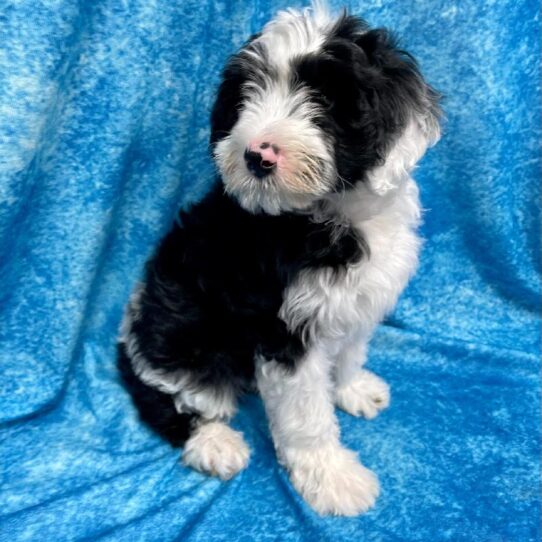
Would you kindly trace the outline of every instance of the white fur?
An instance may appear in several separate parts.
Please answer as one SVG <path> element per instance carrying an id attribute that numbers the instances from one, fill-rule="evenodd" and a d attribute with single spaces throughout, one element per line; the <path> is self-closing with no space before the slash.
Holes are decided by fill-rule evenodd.
<path id="1" fill-rule="evenodd" d="M 340 196 L 330 201 L 327 213 L 334 212 L 337 221 L 346 220 L 361 232 L 370 249 L 370 255 L 359 263 L 349 268 L 344 275 L 337 276 L 330 268 L 316 271 L 304 271 L 286 291 L 279 316 L 294 330 L 306 322 L 305 329 L 305 340 L 343 343 L 355 332 L 363 333 L 369 338 L 377 323 L 394 307 L 398 297 L 416 268 L 418 251 L 421 243 L 415 231 L 420 219 L 420 211 L 417 186 L 408 177 L 401 185 L 383 196 L 376 195 L 366 186 L 361 184 L 344 199 Z"/>
<path id="2" fill-rule="evenodd" d="M 333 354 L 335 384 L 337 388 L 348 384 L 355 378 L 359 371 L 366 361 L 367 357 L 367 347 L 370 337 L 366 332 L 360 329 L 357 333 L 353 333 L 345 340 L 341 342 L 340 346 Z"/>
<path id="3" fill-rule="evenodd" d="M 257 366 L 257 383 L 265 405 L 278 457 L 288 470 L 293 484 L 306 500 L 321 514 L 357 515 L 372 506 L 378 493 L 378 483 L 375 476 L 358 462 L 354 453 L 342 447 L 339 440 L 339 429 L 334 412 L 330 357 L 327 352 L 315 348 L 310 349 L 293 374 L 274 361 L 259 360 Z"/>
<path id="4" fill-rule="evenodd" d="M 271 215 L 299 208 L 313 213 L 314 219 L 356 228 L 369 246 L 370 255 L 340 275 L 329 269 L 302 272 L 285 292 L 279 315 L 292 331 L 303 327 L 307 353 L 292 372 L 273 360 L 257 359 L 256 380 L 265 405 L 278 457 L 289 471 L 293 485 L 320 514 L 356 515 L 372 506 L 379 492 L 377 478 L 359 463 L 354 453 L 341 447 L 333 402 L 351 414 L 372 418 L 390 402 L 387 383 L 361 368 L 366 359 L 367 344 L 375 327 L 393 307 L 417 265 L 420 241 L 416 233 L 421 214 L 417 187 L 410 174 L 427 147 L 439 138 L 438 123 L 431 115 L 414 117 L 390 150 L 384 163 L 371 171 L 352 191 L 327 193 L 336 175 L 330 142 L 313 122 L 318 106 L 311 105 L 307 89 L 291 89 L 288 83 L 290 58 L 319 50 L 332 21 L 322 3 L 315 2 L 315 13 L 286 11 L 266 26 L 257 43 L 267 48 L 267 59 L 280 77 L 261 84 L 247 83 L 240 117 L 229 136 L 217 143 L 214 154 L 228 192 L 234 195 L 244 208 L 252 212 L 263 210 Z M 123 339 L 138 376 L 146 383 L 174 396 L 178 412 L 197 411 L 205 418 L 227 418 L 234 413 L 233 393 L 197 389 L 183 371 L 167 373 L 153 369 L 140 353 L 136 339 L 130 332 L 130 319 L 138 318 L 138 300 L 136 295 L 123 327 Z M 219 421 L 201 424 L 186 443 L 183 461 L 198 470 L 228 478 L 246 466 L 249 453 L 241 435 Z M 282 169 L 263 179 L 252 178 L 244 162 L 243 153 L 252 140 L 276 142 L 285 157 Z M 257 47 L 248 46 L 246 53 L 256 64 L 262 60 Z"/>
<path id="5" fill-rule="evenodd" d="M 372 190 L 379 195 L 384 195 L 389 191 L 395 189 L 408 179 L 417 162 L 424 154 L 433 137 L 437 137 L 432 133 L 428 134 L 424 119 L 413 119 L 409 123 L 401 136 L 397 140 L 388 154 L 384 164 L 374 169 L 369 173 L 367 181 Z"/>
<path id="6" fill-rule="evenodd" d="M 292 330 L 305 324 L 305 340 L 335 342 L 337 349 L 354 334 L 360 334 L 369 339 L 374 328 L 395 305 L 399 295 L 416 269 L 421 242 L 416 233 L 421 215 L 417 186 L 410 174 L 416 162 L 424 153 L 429 143 L 428 136 L 418 119 L 413 119 L 390 151 L 384 164 L 374 169 L 369 175 L 369 183 L 358 183 L 353 191 L 330 194 L 316 216 L 316 220 L 329 220 L 338 224 L 345 223 L 359 230 L 369 247 L 370 255 L 356 265 L 350 267 L 344 275 L 338 276 L 330 269 L 303 272 L 285 293 L 280 315 Z"/>
<path id="7" fill-rule="evenodd" d="M 300 11 L 292 10 L 280 12 L 275 19 L 265 26 L 260 37 L 245 49 L 245 53 L 256 67 L 264 61 L 265 69 L 272 68 L 279 78 L 268 78 L 263 71 L 259 83 L 250 82 L 245 85 L 243 105 L 238 121 L 229 135 L 217 144 L 214 155 L 222 176 L 226 190 L 237 198 L 241 206 L 251 212 L 263 211 L 273 215 L 286 211 L 306 209 L 318 199 L 328 192 L 336 177 L 331 143 L 313 121 L 319 111 L 318 106 L 309 99 L 309 91 L 302 87 L 291 90 L 291 59 L 297 56 L 318 51 L 324 42 L 331 21 L 324 6 L 316 2 L 314 17 L 310 15 L 309 10 Z M 244 152 L 255 139 L 272 142 L 278 146 L 283 164 L 279 163 L 274 173 L 262 179 L 255 178 L 248 170 L 244 161 Z M 267 50 L 264 60 L 260 50 L 261 45 Z"/>
<path id="8" fill-rule="evenodd" d="M 325 6 L 321 3 L 317 3 L 315 11 L 309 9 L 299 10 L 291 9 L 279 12 L 276 17 L 265 26 L 258 41 L 267 48 L 270 61 L 286 75 L 288 73 L 291 59 L 300 56 L 316 52 L 320 50 L 326 38 L 327 33 L 333 23 Z"/>
<path id="9" fill-rule="evenodd" d="M 212 420 L 216 419 L 227 420 L 234 416 L 236 409 L 236 396 L 233 387 L 228 388 L 224 386 L 216 389 L 188 385 L 184 387 L 179 392 L 175 394 L 174 401 L 176 409 L 179 413 L 188 412 L 186 413 L 196 412 L 203 418 L 207 420 Z"/>
<path id="10" fill-rule="evenodd" d="M 264 87 L 248 85 L 242 113 L 237 123 L 229 135 L 218 143 L 213 154 L 223 177 L 225 189 L 237 198 L 241 206 L 251 212 L 262 210 L 275 215 L 288 210 L 306 208 L 329 191 L 335 176 L 331 150 L 321 131 L 312 121 L 318 109 L 308 98 L 307 91 L 301 88 L 292 93 L 286 80 L 270 81 Z M 276 172 L 262 179 L 254 178 L 248 170 L 244 160 L 244 151 L 254 139 L 271 141 L 279 146 L 285 164 L 277 168 Z"/>
<path id="11" fill-rule="evenodd" d="M 366 359 L 367 343 L 375 327 L 395 305 L 397 299 L 416 267 L 420 241 L 415 232 L 420 220 L 420 209 L 417 186 L 410 176 L 410 172 L 425 150 L 429 140 L 414 119 L 391 150 L 385 163 L 371 172 L 368 183 L 359 183 L 354 192 L 329 196 L 316 219 L 351 225 L 358 229 L 369 246 L 370 255 L 341 275 L 327 269 L 303 272 L 285 293 L 280 315 L 292 330 L 304 325 L 306 345 L 310 345 L 309 352 L 293 376 L 287 374 L 274 362 L 260 363 L 257 380 L 270 419 L 272 432 L 279 456 L 289 470 L 293 484 L 318 512 L 351 515 L 362 512 L 372 505 L 378 493 L 378 484 L 375 477 L 357 462 L 351 453 L 341 448 L 338 438 L 338 430 L 332 409 L 333 400 L 347 412 L 371 418 L 389 404 L 389 389 L 386 383 L 375 375 L 359 369 Z M 330 393 L 332 371 L 335 377 L 335 390 Z"/>
<path id="12" fill-rule="evenodd" d="M 330 360 L 326 353 L 318 349 L 309 349 L 304 359 L 300 360 L 295 371 L 289 371 L 282 365 L 274 361 L 257 360 L 256 378 L 259 391 L 262 396 L 269 419 L 271 432 L 275 443 L 279 451 L 286 448 L 296 448 L 319 447 L 331 441 L 338 442 L 339 429 L 334 415 Z"/>
<path id="13" fill-rule="evenodd" d="M 341 385 L 337 385 L 335 392 L 336 398 L 336 404 L 342 409 L 355 416 L 363 416 L 368 419 L 372 419 L 382 410 L 389 406 L 390 398 L 389 386 L 386 382 L 376 375 L 366 370 L 360 370 L 349 383 Z"/>
<path id="14" fill-rule="evenodd" d="M 287 465 L 289 469 L 292 483 L 305 500 L 319 513 L 323 515 L 335 515 L 354 516 L 364 512 L 373 506 L 379 493 L 379 483 L 374 473 L 360 464 L 354 452 L 333 444 L 319 448 L 304 450 L 293 449 L 285 452 Z"/>
<path id="15" fill-rule="evenodd" d="M 242 433 L 235 431 L 223 422 L 209 422 L 202 424 L 194 430 L 184 447 L 183 460 L 185 464 L 201 472 L 216 476 L 226 481 L 248 465 L 250 451 L 243 438 Z"/>

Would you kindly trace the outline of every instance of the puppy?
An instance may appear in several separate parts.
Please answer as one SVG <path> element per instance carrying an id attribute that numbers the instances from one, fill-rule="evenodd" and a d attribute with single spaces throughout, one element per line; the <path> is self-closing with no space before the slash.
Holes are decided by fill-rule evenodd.
<path id="1" fill-rule="evenodd" d="M 334 19 L 319 5 L 312 10 L 282 12 L 232 57 L 226 65 L 211 119 L 211 149 L 220 175 L 205 197 L 181 215 L 147 265 L 144 279 L 134 292 L 123 323 L 119 348 L 119 367 L 143 420 L 174 445 L 184 445 L 183 461 L 194 469 L 228 479 L 247 466 L 250 452 L 241 434 L 228 427 L 240 393 L 256 385 L 263 399 L 279 461 L 287 468 L 293 485 L 316 511 L 322 514 L 355 515 L 372 507 L 379 490 L 376 477 L 358 461 L 356 454 L 341 446 L 334 405 L 353 415 L 373 418 L 390 403 L 388 385 L 363 367 L 372 330 L 393 307 L 416 266 L 420 242 L 415 232 L 420 220 L 419 192 L 409 172 L 439 135 L 438 95 L 424 80 L 413 57 L 401 50 L 387 30 L 370 28 L 363 20 L 344 14 Z"/>

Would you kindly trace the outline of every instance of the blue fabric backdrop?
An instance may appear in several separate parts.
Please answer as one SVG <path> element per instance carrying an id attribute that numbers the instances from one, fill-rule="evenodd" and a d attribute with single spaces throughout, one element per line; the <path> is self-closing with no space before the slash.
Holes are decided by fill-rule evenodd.
<path id="1" fill-rule="evenodd" d="M 214 172 L 207 151 L 209 109 L 223 60 L 287 2 L 283 1 L 137 0 L 0 0 L 0 500 L 0 540 L 299 541 L 536 541 L 540 539 L 539 459 L 540 449 L 540 275 L 540 26 L 538 2 L 531 0 L 403 0 L 399 2 L 371 0 L 350 7 L 374 24 L 395 28 L 419 60 L 430 82 L 445 94 L 447 121 L 442 142 L 425 157 L 417 173 L 426 212 L 423 233 L 426 240 L 420 270 L 387 323 L 380 328 L 371 347 L 369 366 L 392 383 L 393 397 L 391 408 L 371 423 L 339 414 L 344 440 L 381 479 L 382 495 L 373 511 L 356 519 L 318 518 L 296 495 L 275 459 L 260 399 L 247 396 L 234 423 L 244 430 L 253 452 L 249 469 L 226 484 L 181 467 L 179 453 L 142 427 L 114 369 L 114 341 L 124 305 L 150 251 L 168 227 L 178 206 L 201 195 Z"/>

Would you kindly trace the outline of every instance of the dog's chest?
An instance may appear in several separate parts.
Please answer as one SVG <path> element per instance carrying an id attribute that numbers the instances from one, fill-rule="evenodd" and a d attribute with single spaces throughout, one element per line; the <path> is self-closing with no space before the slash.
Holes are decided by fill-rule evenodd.
<path id="1" fill-rule="evenodd" d="M 352 225 L 357 228 L 369 247 L 369 254 L 360 263 L 348 267 L 345 273 L 335 273 L 327 268 L 302 272 L 285 292 L 280 317 L 293 329 L 303 327 L 309 336 L 318 337 L 324 336 L 339 339 L 352 332 L 364 327 L 369 332 L 394 306 L 400 294 L 416 267 L 420 242 L 415 230 L 419 220 L 419 207 L 416 188 L 413 184 L 369 217 L 362 211 L 352 215 Z"/>

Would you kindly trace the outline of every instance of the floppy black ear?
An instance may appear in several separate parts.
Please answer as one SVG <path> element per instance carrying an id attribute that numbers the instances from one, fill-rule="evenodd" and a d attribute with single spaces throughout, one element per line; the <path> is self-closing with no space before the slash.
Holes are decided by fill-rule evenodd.
<path id="1" fill-rule="evenodd" d="M 355 42 L 364 52 L 371 64 L 380 66 L 390 51 L 396 47 L 396 39 L 385 29 L 374 29 L 366 32 L 357 37 Z"/>
<path id="2" fill-rule="evenodd" d="M 439 136 L 439 130 L 438 126 L 441 115 L 440 106 L 441 95 L 437 92 L 426 82 L 414 57 L 400 47 L 398 40 L 388 29 L 373 29 L 357 37 L 355 41 L 359 47 L 363 49 L 371 66 L 381 73 L 387 92 L 387 102 L 395 113 L 406 106 L 410 107 L 407 113 L 416 115 L 422 123 L 423 130 L 427 132 L 428 140 L 435 142 Z"/>
<path id="3" fill-rule="evenodd" d="M 357 37 L 355 42 L 364 52 L 371 66 L 379 70 L 382 75 L 392 84 L 400 81 L 404 84 L 411 84 L 423 82 L 423 78 L 420 72 L 418 64 L 414 57 L 400 46 L 399 41 L 395 35 L 385 28 L 371 30 Z"/>
<path id="4" fill-rule="evenodd" d="M 210 145 L 213 146 L 220 140 L 228 135 L 238 119 L 243 97 L 243 86 L 251 77 L 250 61 L 246 55 L 246 49 L 261 34 L 255 34 L 247 40 L 240 52 L 230 57 L 222 75 L 221 83 L 218 90 L 216 99 L 211 114 L 211 126 Z"/>
<path id="5" fill-rule="evenodd" d="M 361 33 L 369 30 L 369 24 L 363 19 L 357 16 L 349 15 L 344 8 L 342 15 L 337 20 L 330 32 L 330 37 L 333 38 L 344 39 L 352 42 Z"/>
<path id="6" fill-rule="evenodd" d="M 211 128 L 210 143 L 212 147 L 220 140 L 227 136 L 237 121 L 242 100 L 242 89 L 244 84 L 248 80 L 248 76 L 238 55 L 231 57 L 223 73 L 222 79 L 212 111 L 211 116 Z"/>

